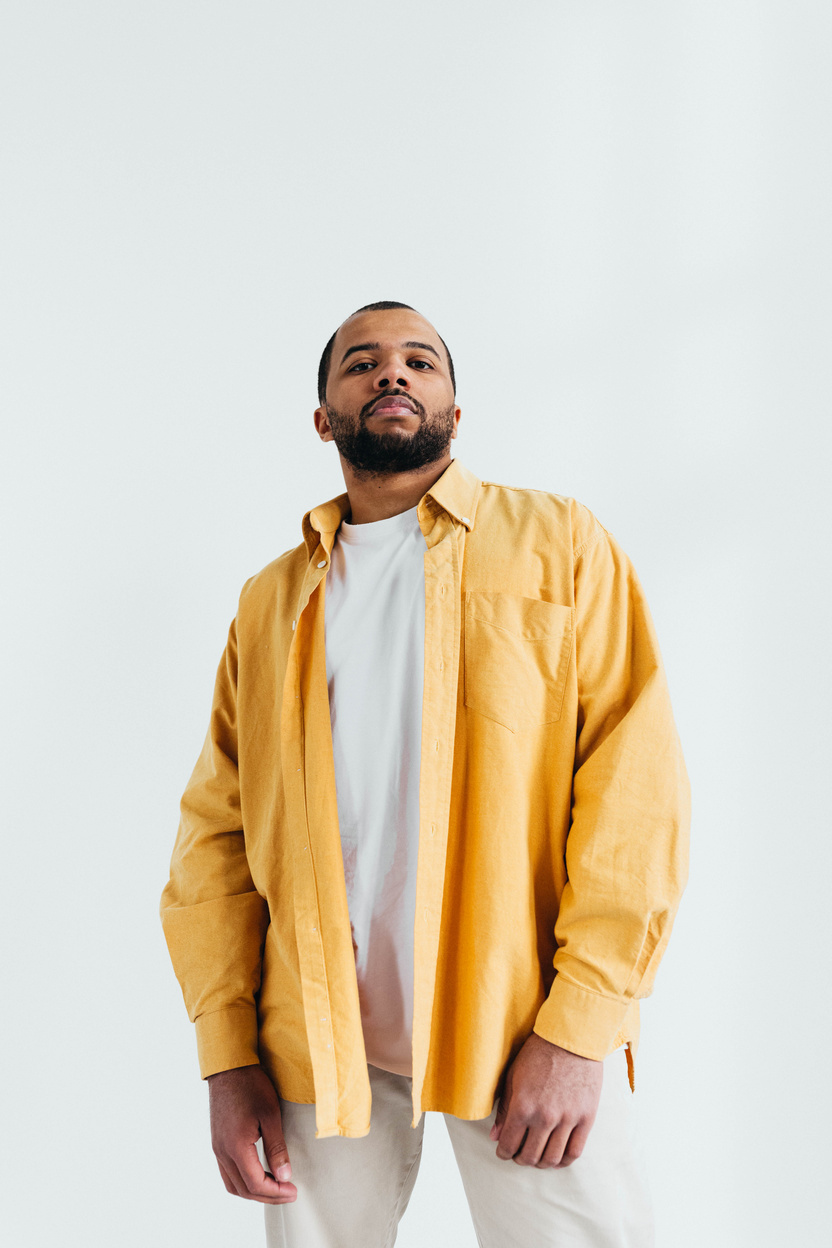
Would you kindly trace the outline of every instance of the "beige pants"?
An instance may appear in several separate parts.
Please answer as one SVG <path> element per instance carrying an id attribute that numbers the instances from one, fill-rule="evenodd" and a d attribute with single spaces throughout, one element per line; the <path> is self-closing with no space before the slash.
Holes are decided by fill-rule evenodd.
<path id="1" fill-rule="evenodd" d="M 444 1116 L 481 1248 L 654 1248 L 651 1201 L 635 1126 L 635 1100 L 627 1079 L 625 1053 L 622 1047 L 605 1059 L 602 1089 L 597 1115 L 581 1157 L 564 1169 L 539 1169 L 500 1159 L 488 1134 L 496 1115 L 496 1100 L 489 1117 L 476 1121 Z M 315 1106 L 281 1100 L 283 1126 L 298 1197 L 294 1203 L 264 1207 L 268 1248 L 391 1248 L 419 1170 L 425 1115 L 416 1129 L 411 1127 L 411 1079 L 370 1066 L 372 1110 L 370 1134 L 361 1138 L 331 1137 L 315 1140 Z M 263 1161 L 262 1140 L 257 1146 Z"/>

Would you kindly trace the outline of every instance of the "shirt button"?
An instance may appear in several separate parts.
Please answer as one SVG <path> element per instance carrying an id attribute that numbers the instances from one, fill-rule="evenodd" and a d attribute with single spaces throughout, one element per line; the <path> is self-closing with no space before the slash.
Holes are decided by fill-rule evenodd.
<path id="1" fill-rule="evenodd" d="M 321 561 L 317 563 L 317 568 L 322 568 L 326 566 L 326 559 Z"/>
<path id="2" fill-rule="evenodd" d="M 292 630 L 294 631 L 296 626 L 296 622 L 294 619 L 292 622 Z"/>
<path id="3" fill-rule="evenodd" d="M 439 670 L 442 671 L 444 670 L 444 663 L 440 661 L 439 666 Z"/>
<path id="4" fill-rule="evenodd" d="M 471 523 L 470 518 L 466 516 L 462 516 L 461 518 L 464 523 L 469 524 Z"/>

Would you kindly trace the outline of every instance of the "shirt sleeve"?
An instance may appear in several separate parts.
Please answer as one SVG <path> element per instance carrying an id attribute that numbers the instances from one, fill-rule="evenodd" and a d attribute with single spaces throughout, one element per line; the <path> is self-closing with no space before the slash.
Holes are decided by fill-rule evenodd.
<path id="1" fill-rule="evenodd" d="M 247 861 L 241 811 L 237 747 L 237 642 L 235 617 L 217 672 L 207 736 L 180 803 L 181 817 L 171 859 L 170 876 L 161 896 L 160 915 L 168 949 L 190 1019 L 195 1023 L 201 1078 L 226 1069 L 259 1063 L 256 994 L 260 984 L 262 949 L 269 918 L 267 902 L 254 886 Z"/>
<path id="2" fill-rule="evenodd" d="M 653 623 L 634 567 L 613 536 L 599 524 L 575 560 L 576 647 L 578 710 L 571 818 L 565 853 L 567 877 L 555 926 L 554 982 L 536 1017 L 534 1031 L 545 1039 L 586 1057 L 601 1060 L 614 1050 L 625 1015 L 633 1000 L 650 995 L 687 879 L 690 817 L 690 788 Z"/>

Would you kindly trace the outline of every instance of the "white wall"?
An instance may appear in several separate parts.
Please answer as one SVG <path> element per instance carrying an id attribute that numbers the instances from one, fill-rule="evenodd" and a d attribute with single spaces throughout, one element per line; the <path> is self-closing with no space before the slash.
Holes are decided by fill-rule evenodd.
<path id="1" fill-rule="evenodd" d="M 334 446 L 319 443 L 312 424 L 318 356 L 330 332 L 357 305 L 384 297 L 411 302 L 433 321 L 453 351 L 463 416 L 454 453 L 482 477 L 574 495 L 593 509 L 635 561 L 657 625 L 694 792 L 691 880 L 652 999 L 645 1003 L 636 1082 L 662 1248 L 745 1248 L 820 1243 L 829 1220 L 829 685 L 830 7 L 823 2 L 460 2 L 312 4 L 6 0 L 0 20 L 4 472 L 3 1047 L 6 1241 L 15 1247 L 261 1244 L 262 1207 L 227 1196 L 209 1147 L 206 1086 L 198 1078 L 194 1039 L 167 956 L 157 912 L 185 785 L 204 736 L 216 666 L 244 579 L 299 540 L 302 512 L 344 488 Z M 441 1118 L 430 1114 L 423 1169 L 398 1242 L 472 1248 L 475 1241 Z"/>

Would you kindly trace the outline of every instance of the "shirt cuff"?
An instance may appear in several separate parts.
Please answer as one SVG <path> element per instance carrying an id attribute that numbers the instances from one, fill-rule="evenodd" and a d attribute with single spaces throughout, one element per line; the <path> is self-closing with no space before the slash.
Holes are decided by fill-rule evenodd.
<path id="1" fill-rule="evenodd" d="M 579 1055 L 601 1061 L 616 1049 L 627 1030 L 627 1017 L 636 1002 L 605 997 L 581 987 L 559 973 L 555 977 L 549 995 L 539 1009 L 533 1028 L 534 1032 L 550 1042 Z"/>
<path id="2" fill-rule="evenodd" d="M 259 1064 L 257 1012 L 254 1006 L 234 1006 L 199 1015 L 195 1021 L 198 1054 L 201 1078 L 226 1070 L 248 1065 Z"/>

